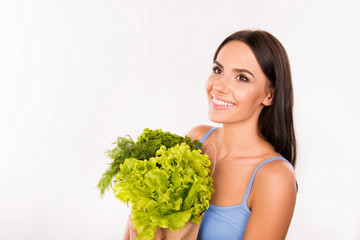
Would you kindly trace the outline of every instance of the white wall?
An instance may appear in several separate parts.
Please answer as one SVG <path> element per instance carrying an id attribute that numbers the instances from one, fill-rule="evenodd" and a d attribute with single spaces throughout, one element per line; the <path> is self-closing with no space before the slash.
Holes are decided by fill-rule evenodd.
<path id="1" fill-rule="evenodd" d="M 211 70 L 212 57 L 216 48 L 225 37 L 240 29 L 267 29 L 280 40 L 288 51 L 292 67 L 295 102 L 295 122 L 298 144 L 297 175 L 299 190 L 295 212 L 288 234 L 288 240 L 319 239 L 360 239 L 359 150 L 359 59 L 360 49 L 359 18 L 360 1 L 287 1 L 283 0 L 265 1 L 178 1 L 62 0 L 24 1 L 1 0 L 0 7 L 0 223 L 0 239 L 68 240 L 77 239 L 121 239 L 129 210 L 109 192 L 104 199 L 100 198 L 95 186 L 108 165 L 104 152 L 118 136 L 129 134 L 135 138 L 146 127 L 157 128 L 183 135 L 192 127 L 199 124 L 213 124 L 207 118 L 207 106 L 204 87 L 205 81 Z"/>

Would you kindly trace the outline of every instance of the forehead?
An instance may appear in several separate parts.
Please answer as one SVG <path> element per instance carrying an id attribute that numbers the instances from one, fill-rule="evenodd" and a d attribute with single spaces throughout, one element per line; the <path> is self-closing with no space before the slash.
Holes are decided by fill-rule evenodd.
<path id="1" fill-rule="evenodd" d="M 221 48 L 217 56 L 216 60 L 220 63 L 226 68 L 244 68 L 250 71 L 254 74 L 262 73 L 261 67 L 260 67 L 254 54 L 249 46 L 243 42 L 239 41 L 230 41 Z"/>

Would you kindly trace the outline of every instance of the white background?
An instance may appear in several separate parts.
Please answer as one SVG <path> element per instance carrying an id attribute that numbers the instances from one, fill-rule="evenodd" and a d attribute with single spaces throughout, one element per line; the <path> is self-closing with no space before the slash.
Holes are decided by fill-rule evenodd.
<path id="1" fill-rule="evenodd" d="M 45 0 L 24 1 L 1 0 L 0 5 L 0 207 L 0 239 L 68 240 L 79 239 L 122 239 L 129 210 L 109 192 L 101 199 L 95 186 L 109 163 L 104 153 L 118 137 L 128 134 L 136 138 L 145 127 L 158 128 L 182 135 L 198 124 L 214 124 L 208 120 L 204 84 L 211 71 L 212 57 L 217 47 L 223 39 L 235 31 L 243 29 L 264 29 L 276 36 L 286 48 L 291 62 L 295 100 L 294 113 L 298 147 L 296 174 L 299 185 L 299 190 L 294 216 L 289 229 L 287 239 L 292 240 L 315 239 L 360 239 L 359 150 L 360 121 L 359 106 L 360 6 L 359 1 L 288 1 L 282 0 L 264 1 L 195 1 Z"/>

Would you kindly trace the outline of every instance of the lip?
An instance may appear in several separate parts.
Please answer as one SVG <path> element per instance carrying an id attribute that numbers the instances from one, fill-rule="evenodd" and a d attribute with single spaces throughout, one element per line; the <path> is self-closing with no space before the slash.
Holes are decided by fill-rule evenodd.
<path id="1" fill-rule="evenodd" d="M 224 102 L 230 103 L 235 105 L 236 104 L 230 101 L 225 99 L 226 98 L 221 98 L 221 97 L 214 95 L 216 94 L 211 94 L 211 97 Z"/>
<path id="2" fill-rule="evenodd" d="M 222 110 L 232 108 L 236 105 L 234 104 L 234 103 L 223 98 L 216 96 L 213 94 L 211 94 L 211 107 L 216 110 Z M 212 100 L 214 98 L 221 101 L 233 104 L 235 105 L 230 106 L 226 106 L 220 105 L 215 104 Z"/>

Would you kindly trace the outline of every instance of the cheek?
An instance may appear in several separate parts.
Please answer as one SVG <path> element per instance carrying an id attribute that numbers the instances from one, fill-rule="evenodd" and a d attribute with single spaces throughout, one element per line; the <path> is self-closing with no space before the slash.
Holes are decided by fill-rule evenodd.
<path id="1" fill-rule="evenodd" d="M 255 104 L 258 100 L 259 96 L 258 92 L 253 89 L 249 88 L 243 88 L 233 92 L 237 95 L 234 97 L 238 100 L 237 101 L 246 105 L 251 105 Z"/>

